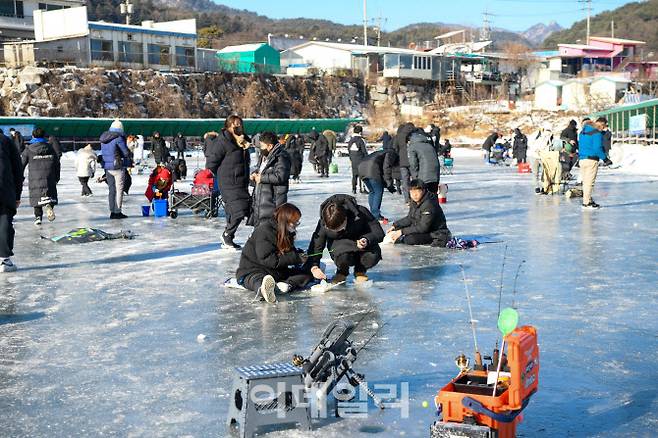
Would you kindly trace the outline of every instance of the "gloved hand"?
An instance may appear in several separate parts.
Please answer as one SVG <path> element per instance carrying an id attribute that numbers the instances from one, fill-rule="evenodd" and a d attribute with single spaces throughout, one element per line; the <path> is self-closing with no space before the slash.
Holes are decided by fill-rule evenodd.
<path id="1" fill-rule="evenodd" d="M 300 259 L 301 263 L 302 264 L 306 264 L 307 260 L 308 260 L 308 256 L 306 252 L 302 250 L 297 250 L 297 253 Z"/>
<path id="2" fill-rule="evenodd" d="M 396 193 L 396 189 L 394 185 L 392 184 L 388 186 L 387 189 L 390 193 Z"/>

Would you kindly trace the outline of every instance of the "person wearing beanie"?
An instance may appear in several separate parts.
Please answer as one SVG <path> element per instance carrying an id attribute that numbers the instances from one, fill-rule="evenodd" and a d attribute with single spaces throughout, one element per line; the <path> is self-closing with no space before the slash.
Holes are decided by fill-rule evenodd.
<path id="1" fill-rule="evenodd" d="M 108 199 L 110 214 L 110 219 L 124 219 L 128 217 L 122 213 L 122 207 L 126 170 L 130 165 L 131 160 L 122 123 L 117 119 L 112 122 L 109 130 L 100 135 L 102 165 L 106 172 L 107 182 L 109 188 Z"/>

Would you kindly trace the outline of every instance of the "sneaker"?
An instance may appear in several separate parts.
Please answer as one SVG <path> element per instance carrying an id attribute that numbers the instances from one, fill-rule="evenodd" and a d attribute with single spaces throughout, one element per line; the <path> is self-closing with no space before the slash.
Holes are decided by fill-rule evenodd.
<path id="1" fill-rule="evenodd" d="M 588 204 L 583 204 L 582 207 L 584 209 L 596 209 L 600 208 L 600 205 L 597 204 L 593 201 L 592 201 Z"/>
<path id="2" fill-rule="evenodd" d="M 277 301 L 275 291 L 276 283 L 274 278 L 270 275 L 266 275 L 263 279 L 259 290 L 261 294 L 267 303 L 274 303 Z"/>
<path id="3" fill-rule="evenodd" d="M 341 283 L 346 281 L 347 277 L 347 275 L 340 273 L 336 273 L 332 279 L 331 282 L 332 284 L 336 284 Z"/>
<path id="4" fill-rule="evenodd" d="M 276 285 L 276 287 L 279 292 L 283 294 L 287 294 L 290 290 L 291 288 L 289 284 L 284 282 L 277 282 Z"/>
<path id="5" fill-rule="evenodd" d="M 4 258 L 1 263 L 0 266 L 0 272 L 14 272 L 17 270 L 17 266 L 13 264 L 12 260 L 9 258 Z"/>
<path id="6" fill-rule="evenodd" d="M 42 218 L 38 217 L 36 219 L 35 217 L 34 224 L 36 226 L 41 226 L 42 222 Z"/>
<path id="7" fill-rule="evenodd" d="M 110 215 L 110 219 L 117 220 L 125 219 L 129 217 L 128 216 L 122 213 L 113 213 Z"/>
<path id="8" fill-rule="evenodd" d="M 535 193 L 537 194 L 541 194 L 542 190 L 542 189 L 538 187 L 536 188 L 535 189 Z"/>
<path id="9" fill-rule="evenodd" d="M 234 242 L 232 237 L 230 237 L 224 233 L 223 233 L 220 239 L 220 241 L 221 245 L 228 248 L 232 248 L 238 250 L 240 250 L 242 247 Z"/>
<path id="10" fill-rule="evenodd" d="M 355 283 L 358 284 L 365 283 L 367 280 L 368 282 L 368 275 L 367 277 L 366 273 L 360 272 L 356 272 L 354 273 L 355 277 Z"/>
<path id="11" fill-rule="evenodd" d="M 45 206 L 44 209 L 46 211 L 47 219 L 51 222 L 55 220 L 56 216 L 53 208 L 52 205 L 49 204 Z"/>

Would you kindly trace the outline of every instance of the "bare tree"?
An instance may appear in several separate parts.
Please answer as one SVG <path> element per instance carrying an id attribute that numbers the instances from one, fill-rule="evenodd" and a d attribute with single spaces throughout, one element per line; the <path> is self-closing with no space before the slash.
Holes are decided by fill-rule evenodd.
<path id="1" fill-rule="evenodd" d="M 522 93 L 522 80 L 527 73 L 529 68 L 537 62 L 536 58 L 529 47 L 518 43 L 509 43 L 505 45 L 503 50 L 504 58 L 500 63 L 504 65 L 512 72 L 518 76 L 518 80 L 520 92 Z"/>

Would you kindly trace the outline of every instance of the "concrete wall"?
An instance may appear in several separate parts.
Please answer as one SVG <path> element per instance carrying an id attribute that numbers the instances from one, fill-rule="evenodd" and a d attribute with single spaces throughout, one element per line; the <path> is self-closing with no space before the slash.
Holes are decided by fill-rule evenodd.
<path id="1" fill-rule="evenodd" d="M 86 66 L 89 61 L 89 43 L 86 37 L 50 41 L 23 43 L 4 43 L 5 60 L 6 66 L 12 68 L 18 68 L 30 65 L 67 65 Z"/>
<path id="2" fill-rule="evenodd" d="M 585 110 L 588 106 L 589 98 L 589 84 L 581 81 L 566 82 L 562 89 L 562 105 L 564 109 L 571 111 Z"/>

